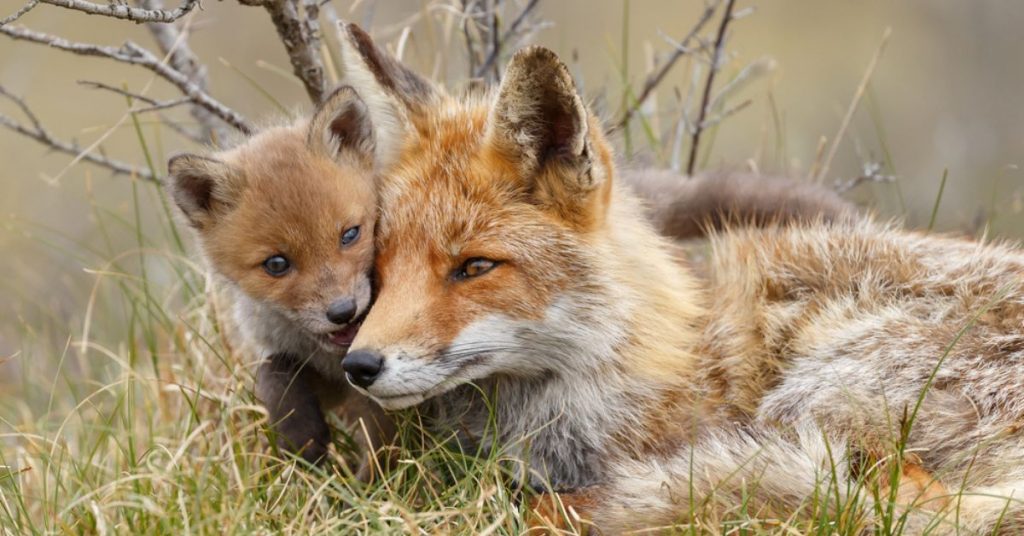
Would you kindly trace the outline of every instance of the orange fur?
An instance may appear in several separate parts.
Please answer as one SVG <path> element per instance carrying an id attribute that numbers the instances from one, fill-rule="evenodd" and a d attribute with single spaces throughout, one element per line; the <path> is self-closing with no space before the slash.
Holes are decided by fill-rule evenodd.
<path id="1" fill-rule="evenodd" d="M 280 126 L 264 132 L 220 157 L 230 170 L 230 181 L 245 185 L 232 201 L 233 208 L 214 226 L 205 231 L 204 240 L 210 261 L 226 276 L 237 282 L 245 292 L 259 299 L 275 301 L 291 308 L 322 307 L 334 296 L 330 290 L 350 284 L 369 271 L 373 258 L 372 239 L 361 240 L 348 249 L 338 247 L 339 234 L 344 230 L 358 225 L 371 237 L 376 216 L 374 193 L 367 166 L 359 162 L 339 162 L 307 149 L 304 130 Z M 278 253 L 285 253 L 296 267 L 292 274 L 283 278 L 270 277 L 261 266 L 267 257 Z"/>

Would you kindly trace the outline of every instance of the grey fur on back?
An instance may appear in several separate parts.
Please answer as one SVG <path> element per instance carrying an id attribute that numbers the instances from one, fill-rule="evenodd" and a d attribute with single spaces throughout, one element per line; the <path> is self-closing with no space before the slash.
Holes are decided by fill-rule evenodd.
<path id="1" fill-rule="evenodd" d="M 857 217 L 856 207 L 833 191 L 813 183 L 788 178 L 727 171 L 709 172 L 693 177 L 688 177 L 663 169 L 626 167 L 620 172 L 623 180 L 646 202 L 648 215 L 655 227 L 664 235 L 679 240 L 702 237 L 710 230 L 720 230 L 729 223 L 759 226 L 775 223 L 782 224 L 815 221 L 840 221 Z"/>

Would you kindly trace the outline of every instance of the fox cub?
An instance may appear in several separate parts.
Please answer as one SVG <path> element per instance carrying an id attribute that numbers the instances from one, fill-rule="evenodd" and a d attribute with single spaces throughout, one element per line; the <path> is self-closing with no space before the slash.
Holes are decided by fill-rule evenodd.
<path id="1" fill-rule="evenodd" d="M 345 85 L 325 100 L 311 117 L 266 129 L 231 149 L 207 155 L 181 155 L 170 159 L 168 191 L 197 235 L 199 244 L 229 307 L 241 352 L 259 360 L 256 395 L 266 406 L 282 447 L 298 452 L 311 463 L 323 457 L 331 435 L 322 411 L 341 406 L 345 420 L 367 422 L 371 443 L 388 440 L 392 425 L 376 404 L 352 392 L 339 365 L 371 303 L 374 223 L 377 216 L 374 174 L 381 172 L 376 162 L 397 152 L 404 134 L 393 127 L 406 115 L 420 113 L 441 94 L 427 81 L 401 66 L 355 26 L 348 26 L 342 46 L 347 78 L 368 89 L 358 94 Z M 751 224 L 818 218 L 841 218 L 853 213 L 849 205 L 829 191 L 793 181 L 722 174 L 688 179 L 661 170 L 639 169 L 626 174 L 627 179 L 649 203 L 651 220 L 672 237 L 682 239 L 703 236 L 706 226 L 719 227 L 727 216 Z M 374 123 L 369 119 L 370 110 L 387 111 Z"/>
<path id="2" fill-rule="evenodd" d="M 205 156 L 181 154 L 170 159 L 168 189 L 173 200 L 195 231 L 203 254 L 224 293 L 244 346 L 262 361 L 257 374 L 257 396 L 266 406 L 282 446 L 301 453 L 310 462 L 323 457 L 331 436 L 320 409 L 345 404 L 354 416 L 362 417 L 376 433 L 386 433 L 386 419 L 347 385 L 340 363 L 372 301 L 373 234 L 377 216 L 373 172 L 374 139 L 369 122 L 361 119 L 366 113 L 366 103 L 350 88 L 342 87 L 329 96 L 310 118 L 265 130 L 234 148 Z"/>
<path id="3" fill-rule="evenodd" d="M 353 384 L 387 410 L 417 406 L 426 423 L 472 447 L 496 443 L 526 467 L 532 485 L 561 493 L 561 503 L 606 533 L 671 525 L 703 508 L 786 523 L 815 508 L 854 508 L 842 515 L 869 523 L 887 496 L 858 490 L 879 475 L 881 487 L 894 483 L 870 459 L 896 464 L 903 476 L 892 494 L 907 507 L 907 533 L 1024 529 L 1024 440 L 1024 254 L 1016 249 L 906 232 L 865 219 L 728 228 L 712 237 L 710 279 L 702 282 L 672 257 L 669 243 L 646 221 L 640 201 L 621 184 L 600 124 L 584 104 L 565 65 L 550 51 L 534 46 L 512 57 L 499 88 L 453 97 L 431 90 L 430 104 L 415 111 L 370 107 L 369 122 L 389 124 L 403 134 L 400 148 L 378 163 L 390 171 L 377 175 L 376 298 L 342 364 Z M 407 70 L 393 63 L 369 77 L 349 79 L 360 95 L 382 93 L 410 99 Z M 550 522 L 560 517 L 546 497 L 535 506 Z"/>

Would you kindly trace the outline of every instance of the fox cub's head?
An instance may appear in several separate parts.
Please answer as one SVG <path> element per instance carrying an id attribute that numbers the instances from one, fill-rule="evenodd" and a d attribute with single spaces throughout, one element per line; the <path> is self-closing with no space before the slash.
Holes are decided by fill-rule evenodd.
<path id="1" fill-rule="evenodd" d="M 589 115 L 564 64 L 550 50 L 529 47 L 513 57 L 500 87 L 491 94 L 441 99 L 434 105 L 408 115 L 410 138 L 379 184 L 381 211 L 377 234 L 378 297 L 343 364 L 351 381 L 388 409 L 407 407 L 469 381 L 502 375 L 527 377 L 571 371 L 583 359 L 603 359 L 622 339 L 621 320 L 630 298 L 618 299 L 600 267 L 602 244 L 611 231 L 605 221 L 611 194 L 612 157 L 597 122 Z"/>
<path id="2" fill-rule="evenodd" d="M 198 235 L 200 244 L 213 269 L 233 283 L 254 300 L 284 316 L 330 351 L 343 351 L 353 340 L 359 320 L 370 306 L 376 198 L 372 176 L 375 139 L 364 101 L 349 87 L 341 87 L 327 98 L 309 122 L 268 129 L 233 149 L 206 156 L 178 155 L 170 159 L 167 187 L 174 202 Z"/>

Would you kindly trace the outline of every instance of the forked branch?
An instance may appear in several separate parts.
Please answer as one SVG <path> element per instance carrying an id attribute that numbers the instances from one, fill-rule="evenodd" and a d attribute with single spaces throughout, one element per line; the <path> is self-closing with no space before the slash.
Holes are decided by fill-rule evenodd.
<path id="1" fill-rule="evenodd" d="M 503 52 L 511 51 L 521 39 L 544 24 L 527 24 L 541 0 L 528 0 L 508 26 L 501 30 L 502 22 L 500 14 L 509 3 L 501 0 L 461 0 L 462 31 L 467 51 L 468 61 L 468 73 L 470 78 L 493 84 L 500 80 L 501 67 L 499 60 Z"/>
<path id="2" fill-rule="evenodd" d="M 325 89 L 323 61 L 320 51 L 321 43 L 319 23 L 319 3 L 315 0 L 238 0 L 243 5 L 263 7 L 268 13 L 287 52 L 295 74 L 303 84 L 309 97 L 314 104 L 318 104 L 324 95 Z"/>
<path id="3" fill-rule="evenodd" d="M 178 24 L 147 24 L 148 28 L 169 65 L 184 76 L 204 93 L 208 91 L 208 80 L 207 69 L 193 52 L 189 46 L 186 33 L 179 29 Z M 190 113 L 200 126 L 202 139 L 218 141 L 224 140 L 227 134 L 224 128 L 224 122 L 215 114 L 203 106 L 197 104 L 190 107 Z M 163 7 L 162 0 L 137 0 L 140 6 L 155 10 Z"/>
<path id="4" fill-rule="evenodd" d="M 715 78 L 721 67 L 724 44 L 728 26 L 732 19 L 735 0 L 726 0 L 726 4 L 716 36 L 712 53 L 711 63 L 702 96 L 697 120 L 694 126 L 686 173 L 689 177 L 694 173 L 701 136 L 705 129 L 705 121 L 708 111 Z"/>
<path id="5" fill-rule="evenodd" d="M 0 96 L 4 97 L 11 101 L 22 111 L 29 121 L 30 125 L 24 125 L 6 115 L 0 114 L 0 126 L 34 140 L 52 149 L 81 159 L 106 168 L 115 173 L 129 175 L 145 180 L 157 182 L 158 178 L 148 170 L 131 164 L 83 150 L 78 144 L 59 139 L 54 136 L 44 128 L 41 122 L 23 99 L 10 93 L 0 85 Z"/>
<path id="6" fill-rule="evenodd" d="M 211 96 L 201 87 L 187 76 L 162 61 L 151 52 L 130 41 L 124 43 L 120 48 L 75 42 L 56 36 L 39 32 L 18 26 L 0 26 L 0 32 L 16 39 L 37 43 L 83 56 L 101 57 L 124 63 L 143 67 L 156 74 L 176 87 L 196 104 L 244 134 L 250 134 L 253 130 L 248 121 L 236 112 Z"/>
<path id="7" fill-rule="evenodd" d="M 696 23 L 685 36 L 676 43 L 673 52 L 657 70 L 649 75 L 645 81 L 640 93 L 623 113 L 615 128 L 623 128 L 662 82 L 668 73 L 680 58 L 692 52 L 689 44 L 703 29 L 706 24 L 710 21 L 718 5 L 717 2 L 708 5 Z"/>

